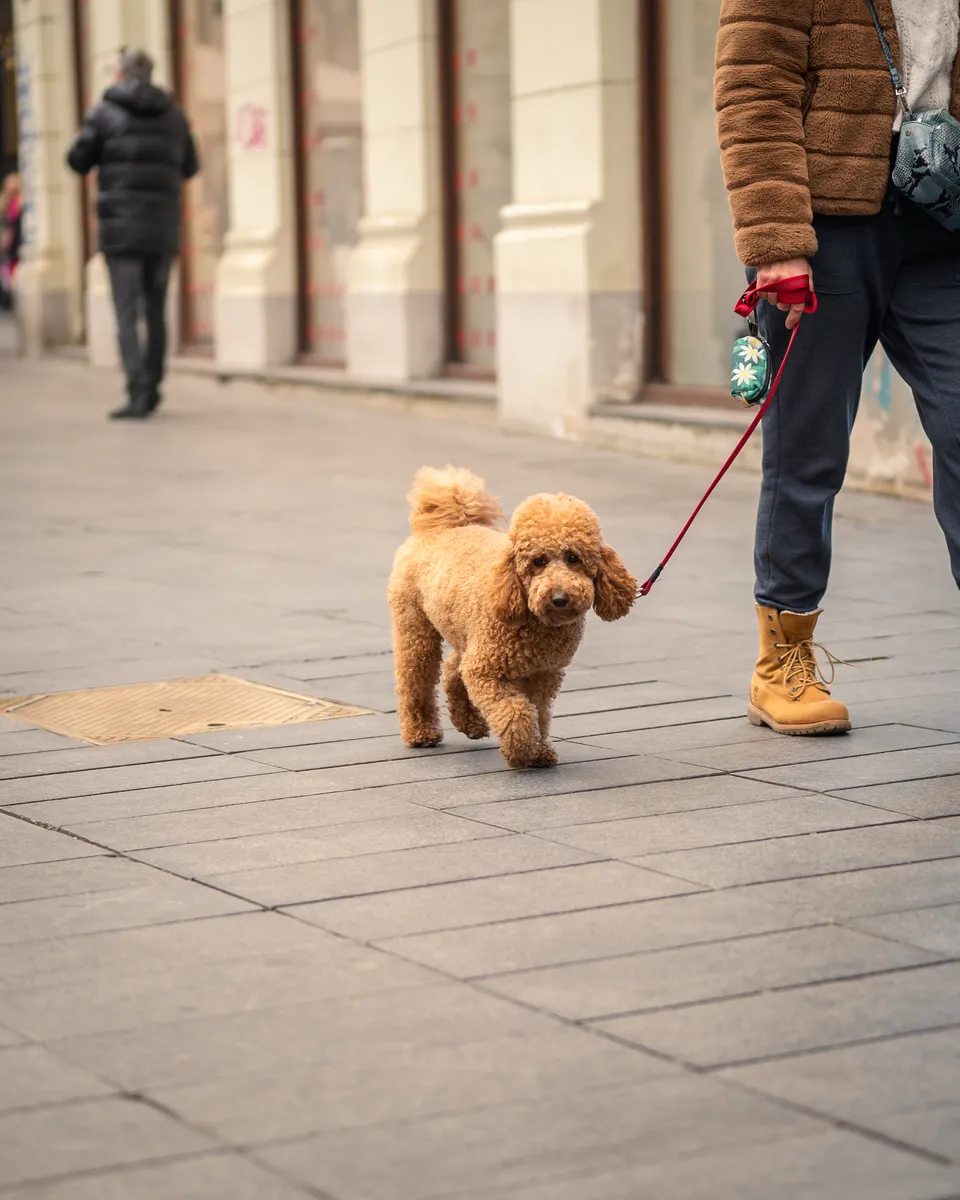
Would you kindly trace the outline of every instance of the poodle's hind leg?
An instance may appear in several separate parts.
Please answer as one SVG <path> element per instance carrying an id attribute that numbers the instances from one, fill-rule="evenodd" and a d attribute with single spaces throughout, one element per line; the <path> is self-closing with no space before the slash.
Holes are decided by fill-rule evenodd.
<path id="1" fill-rule="evenodd" d="M 479 710 L 472 702 L 460 672 L 460 655 L 454 650 L 444 664 L 443 679 L 448 709 L 451 721 L 454 727 L 468 738 L 478 740 L 488 737 L 490 732 L 488 723 Z"/>
<path id="2" fill-rule="evenodd" d="M 410 747 L 421 748 L 436 746 L 444 739 L 437 696 L 442 660 L 442 638 L 418 605 L 394 605 L 393 615 L 394 662 L 398 700 L 398 709 L 401 737 Z"/>
<path id="3" fill-rule="evenodd" d="M 550 740 L 549 733 L 552 711 L 552 704 L 560 690 L 564 676 L 563 671 L 550 671 L 535 675 L 524 681 L 523 690 L 537 710 L 540 739 L 540 749 L 534 766 L 552 766 L 558 762 L 557 752 Z"/>

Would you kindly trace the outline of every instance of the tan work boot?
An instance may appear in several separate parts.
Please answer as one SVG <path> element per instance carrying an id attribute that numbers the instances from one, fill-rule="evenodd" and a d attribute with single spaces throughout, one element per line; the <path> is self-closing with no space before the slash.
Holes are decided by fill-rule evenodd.
<path id="1" fill-rule="evenodd" d="M 841 661 L 812 640 L 820 610 L 805 614 L 783 612 L 757 605 L 760 645 L 756 669 L 752 680 L 748 717 L 755 726 L 766 725 L 778 733 L 793 735 L 821 735 L 847 732 L 851 727 L 847 706 L 831 698 L 827 684 L 833 682 L 833 665 Z M 823 649 L 831 668 L 830 680 L 825 680 L 818 667 L 815 648 Z"/>

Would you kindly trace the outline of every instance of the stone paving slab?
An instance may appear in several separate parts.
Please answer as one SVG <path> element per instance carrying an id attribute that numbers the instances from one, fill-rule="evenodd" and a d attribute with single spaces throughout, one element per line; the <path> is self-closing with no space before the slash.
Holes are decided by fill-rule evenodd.
<path id="1" fill-rule="evenodd" d="M 10 755 L 0 758 L 0 780 L 19 779 L 129 765 L 137 765 L 174 760 L 203 758 L 211 754 L 209 750 L 171 740 L 163 741 L 104 746 L 88 746 L 78 749 L 59 749 Z"/>
<path id="2" fill-rule="evenodd" d="M 0 868 L 87 857 L 103 854 L 99 848 L 67 835 L 48 830 L 0 813 Z"/>
<path id="3" fill-rule="evenodd" d="M 824 739 L 783 738 L 773 735 L 743 743 L 712 748 L 685 749 L 674 751 L 681 760 L 699 765 L 732 772 L 754 771 L 760 768 L 870 756 L 902 750 L 935 746 L 960 740 L 957 736 L 950 733 L 904 725 L 880 725 L 852 732 L 848 737 Z"/>
<path id="4" fill-rule="evenodd" d="M 132 1099 L 108 1097 L 9 1112 L 0 1114 L 0 1178 L 9 1184 L 62 1176 L 70 1173 L 174 1156 L 214 1147 L 211 1139 L 151 1106 Z"/>
<path id="5" fill-rule="evenodd" d="M 4 1048 L 0 1054 L 0 1115 L 8 1111 L 112 1094 L 116 1090 L 91 1073 L 77 1067 L 40 1045 L 26 1044 Z"/>
<path id="6" fill-rule="evenodd" d="M 471 1110 L 524 1098 L 598 1089 L 638 1080 L 654 1080 L 679 1074 L 679 1068 L 650 1056 L 638 1056 L 630 1049 L 582 1030 L 558 1026 L 527 1037 L 510 1036 L 458 1043 L 393 1047 L 385 1060 L 329 1062 L 290 1074 L 223 1079 L 184 1087 L 150 1090 L 150 1096 L 191 1123 L 199 1123 L 231 1143 L 245 1145 L 307 1136 L 326 1130 L 345 1130 Z"/>
<path id="7" fill-rule="evenodd" d="M 176 1161 L 76 1176 L 59 1182 L 16 1188 L 3 1194 L 11 1200 L 173 1200 L 268 1200 L 304 1200 L 309 1194 L 232 1152 L 194 1154 Z"/>
<path id="8" fill-rule="evenodd" d="M 541 836 L 602 854 L 626 858 L 638 854 L 649 860 L 661 853 L 736 843 L 740 848 L 752 843 L 810 833 L 855 828 L 899 821 L 896 814 L 866 808 L 854 803 L 793 792 L 781 798 L 682 812 L 552 827 Z"/>
<path id="9" fill-rule="evenodd" d="M 937 960 L 937 955 L 880 938 L 866 938 L 846 929 L 822 926 L 765 934 L 702 945 L 650 952 L 518 973 L 485 981 L 492 991 L 573 1020 L 593 1020 L 616 1015 L 713 1000 L 732 995 L 762 992 L 794 985 L 853 976 Z"/>
<path id="10" fill-rule="evenodd" d="M 281 1074 L 315 1064 L 319 1070 L 331 1062 L 356 1071 L 381 1063 L 401 1048 L 458 1045 L 508 1037 L 521 1039 L 542 1037 L 557 1030 L 558 1022 L 500 998 L 444 981 L 434 985 L 377 992 L 160 1024 L 144 1029 L 130 1029 L 63 1039 L 50 1043 L 52 1049 L 127 1090 L 136 1091 L 221 1078 L 236 1080 L 250 1075 Z M 663 1071 L 663 1060 L 652 1058 L 657 1074 Z"/>
<path id="11" fill-rule="evenodd" d="M 490 924 L 473 928 L 389 939 L 381 943 L 404 957 L 461 977 L 476 977 L 632 953 L 729 939 L 755 933 L 789 929 L 809 922 L 795 915 L 789 908 L 769 905 L 742 894 L 702 892 L 618 906 Z"/>
<path id="12" fill-rule="evenodd" d="M 570 911 L 600 908 L 607 905 L 619 905 L 686 892 L 694 889 L 666 876 L 618 862 L 606 861 L 407 889 L 391 893 L 388 905 L 381 894 L 298 905 L 292 915 L 343 935 L 368 941 L 410 934 L 447 930 Z"/>
<path id="13" fill-rule="evenodd" d="M 0 406 L 0 459 L 21 511 L 0 518 L 5 570 L 0 625 L 3 695 L 225 672 L 310 695 L 354 700 L 377 711 L 357 718 L 93 748 L 0 716 L 0 1074 L 0 1192 L 26 1200 L 294 1200 L 653 1198 L 941 1200 L 960 1194 L 959 1083 L 952 1090 L 958 960 L 958 790 L 960 638 L 956 593 L 929 508 L 851 494 L 838 502 L 835 578 L 819 634 L 835 652 L 862 662 L 839 681 L 857 725 L 849 739 L 787 741 L 748 725 L 743 713 L 754 645 L 750 537 L 757 479 L 734 473 L 717 493 L 667 577 L 625 622 L 591 621 L 557 706 L 558 770 L 509 772 L 492 741 L 476 746 L 449 730 L 441 749 L 413 753 L 397 737 L 385 584 L 394 550 L 406 533 L 408 480 L 423 461 L 462 463 L 486 474 L 508 508 L 533 491 L 573 491 L 595 504 L 608 539 L 641 576 L 703 491 L 703 469 L 648 461 L 403 414 L 393 405 L 172 377 L 160 416 L 136 430 L 102 420 L 104 377 L 71 363 L 2 363 L 17 402 Z M 809 1077 L 786 1070 L 868 1041 L 862 1054 Z M 785 1071 L 758 1084 L 738 1076 L 756 1063 Z M 895 1048 L 943 1037 L 912 1058 Z"/>
<path id="14" fill-rule="evenodd" d="M 282 906 L 327 899 L 374 894 L 388 896 L 398 890 L 475 879 L 510 876 L 520 872 L 594 861 L 598 855 L 521 835 L 509 836 L 494 830 L 495 837 L 396 850 L 211 875 L 211 884 L 268 906 Z M 670 887 L 688 891 L 688 886 L 672 879 Z"/>
<path id="15" fill-rule="evenodd" d="M 194 878 L 209 878 L 216 875 L 273 866 L 334 859 L 462 841 L 470 841 L 497 836 L 501 832 L 493 827 L 443 812 L 412 808 L 402 815 L 295 829 L 290 831 L 223 838 L 136 852 L 137 859 Z"/>
<path id="16" fill-rule="evenodd" d="M 715 1067 L 957 1025 L 956 989 L 960 984 L 960 963 L 943 963 L 839 982 L 827 982 L 761 995 L 721 999 L 708 1004 L 618 1018 L 600 1023 L 599 1027 L 642 1048 L 703 1067 Z"/>
<path id="17" fill-rule="evenodd" d="M 369 1131 L 335 1131 L 290 1144 L 261 1147 L 257 1157 L 290 1173 L 295 1178 L 334 1195 L 399 1200 L 449 1195 L 477 1186 L 511 1188 L 537 1181 L 545 1174 L 561 1175 L 603 1164 L 640 1164 L 655 1155 L 663 1158 L 738 1143 L 743 1146 L 789 1132 L 812 1132 L 817 1126 L 811 1118 L 707 1079 L 688 1077 L 606 1087 L 603 1091 L 570 1091 L 545 1098 L 482 1108 L 469 1113 L 378 1126 L 376 1155 L 368 1154 Z"/>
<path id="18" fill-rule="evenodd" d="M 162 971 L 141 962 L 135 976 L 122 966 L 91 988 L 89 977 L 72 984 L 0 990 L 0 1020 L 38 1040 L 83 1036 L 168 1023 L 175 1020 L 279 1008 L 297 1003 L 429 985 L 437 979 L 434 973 L 375 950 L 318 933 L 309 948 L 290 953 L 273 952 L 260 958 L 244 958 L 213 964 L 167 964 Z"/>
<path id="19" fill-rule="evenodd" d="M 778 1137 L 759 1147 L 734 1146 L 696 1153 L 681 1159 L 660 1160 L 593 1174 L 553 1179 L 548 1182 L 504 1190 L 499 1188 L 457 1193 L 461 1200 L 563 1200 L 650 1200 L 668 1196 L 673 1200 L 768 1200 L 774 1196 L 789 1196 L 793 1200 L 849 1200 L 853 1196 L 879 1200 L 952 1200 L 960 1180 L 954 1170 L 921 1160 L 894 1147 L 845 1132 L 834 1131 L 797 1137 Z"/>
<path id="20" fill-rule="evenodd" d="M 960 958 L 960 903 L 931 908 L 923 908 L 859 918 L 851 922 L 856 928 L 923 948 L 946 956 Z"/>
<path id="21" fill-rule="evenodd" d="M 85 894 L 65 895 L 13 903 L 0 909 L 0 946 L 52 936 L 59 938 L 107 930 L 244 911 L 253 906 L 243 900 L 183 879 L 156 873 L 150 881 Z"/>
<path id="22" fill-rule="evenodd" d="M 641 856 L 635 860 L 640 864 L 706 885 L 721 887 L 759 883 L 874 867 L 960 856 L 960 834 L 941 830 L 926 823 L 904 821 L 853 829 L 835 829 L 828 835 L 818 833 L 779 837 L 768 840 Z"/>
<path id="23" fill-rule="evenodd" d="M 960 777 L 953 774 L 939 778 L 914 780 L 845 789 L 831 793 L 860 803 L 873 805 L 906 815 L 924 819 L 960 815 Z"/>
<path id="24" fill-rule="evenodd" d="M 559 827 L 621 820 L 761 802 L 777 799 L 795 799 L 799 792 L 780 785 L 769 785 L 738 777 L 714 774 L 708 775 L 560 794 L 474 804 L 447 810 L 518 832 L 548 830 Z"/>
<path id="25" fill-rule="evenodd" d="M 2 802 L 5 807 L 65 798 L 123 792 L 129 789 L 261 775 L 276 769 L 251 759 L 212 754 L 199 757 L 157 762 L 149 765 L 122 766 L 8 780 L 3 783 Z"/>
<path id="26" fill-rule="evenodd" d="M 274 799 L 146 816 L 121 818 L 111 820 L 68 823 L 62 826 L 92 841 L 123 851 L 187 844 L 266 833 L 339 825 L 385 818 L 422 815 L 423 810 L 407 802 L 380 796 L 376 790 L 334 796 L 314 795 Z M 896 814 L 886 814 L 886 819 L 896 820 Z"/>
<path id="27" fill-rule="evenodd" d="M 733 889 L 732 894 L 748 895 L 778 905 L 785 905 L 812 920 L 823 918 L 845 920 L 900 910 L 919 909 L 955 902 L 957 894 L 957 881 L 960 876 L 960 858 L 943 859 L 890 865 L 876 868 L 864 867 L 830 874 L 814 875 Z"/>

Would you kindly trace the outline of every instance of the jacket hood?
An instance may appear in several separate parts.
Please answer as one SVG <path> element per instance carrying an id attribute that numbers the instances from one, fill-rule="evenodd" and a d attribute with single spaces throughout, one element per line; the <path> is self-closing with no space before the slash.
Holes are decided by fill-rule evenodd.
<path id="1" fill-rule="evenodd" d="M 166 111 L 172 104 L 172 96 L 167 92 L 151 84 L 137 81 L 124 80 L 110 87 L 104 94 L 104 99 L 142 116 L 158 115 Z"/>

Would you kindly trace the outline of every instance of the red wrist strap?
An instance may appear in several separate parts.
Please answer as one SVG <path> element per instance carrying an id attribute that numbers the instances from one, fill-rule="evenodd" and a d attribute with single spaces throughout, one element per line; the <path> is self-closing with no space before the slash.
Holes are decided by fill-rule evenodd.
<path id="1" fill-rule="evenodd" d="M 769 294 L 776 294 L 780 303 L 791 305 L 803 303 L 805 313 L 811 314 L 817 311 L 818 303 L 807 276 L 797 276 L 779 280 L 764 285 L 759 291 L 756 282 L 751 283 L 735 306 L 735 313 L 746 318 L 753 313 L 762 297 Z"/>

